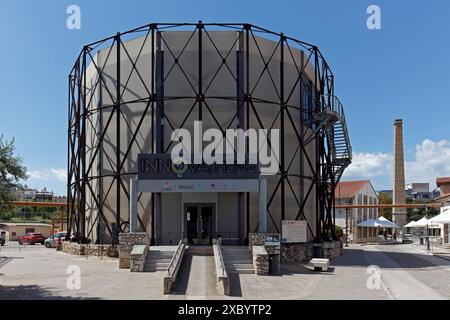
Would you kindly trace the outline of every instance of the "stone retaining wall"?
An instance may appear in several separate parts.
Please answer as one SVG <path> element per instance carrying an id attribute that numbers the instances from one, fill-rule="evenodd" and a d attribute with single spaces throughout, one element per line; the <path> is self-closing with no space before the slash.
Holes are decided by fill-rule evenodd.
<path id="1" fill-rule="evenodd" d="M 259 246 L 264 245 L 265 241 L 265 234 L 259 233 L 250 233 L 248 238 L 249 240 L 249 250 L 252 251 L 253 246 Z"/>
<path id="2" fill-rule="evenodd" d="M 148 246 L 150 243 L 150 235 L 147 233 L 140 232 L 142 233 L 119 233 L 119 269 L 130 269 L 130 256 L 134 245 L 144 245 Z"/>
<path id="3" fill-rule="evenodd" d="M 118 248 L 110 244 L 83 244 L 66 242 L 62 242 L 62 246 L 61 251 L 69 254 L 76 255 L 98 256 L 101 257 L 111 257 L 113 258 L 118 257 Z"/>
<path id="4" fill-rule="evenodd" d="M 311 260 L 314 256 L 315 251 L 319 252 L 320 258 L 327 258 L 331 259 L 335 257 L 343 255 L 343 242 L 338 240 L 329 242 L 317 243 L 310 242 L 306 243 L 297 243 L 281 244 L 280 255 L 281 262 L 292 262 L 297 261 L 302 262 Z M 252 251 L 253 246 L 264 246 L 264 241 L 265 235 L 260 233 L 249 233 L 249 249 Z M 278 254 L 278 252 L 273 252 L 270 250 L 276 250 L 270 246 L 265 246 L 266 250 L 270 254 Z"/>
<path id="5" fill-rule="evenodd" d="M 134 245 L 130 255 L 130 271 L 133 272 L 144 272 L 144 269 L 149 247 L 148 245 Z"/>
<path id="6" fill-rule="evenodd" d="M 298 261 L 302 262 L 311 260 L 314 256 L 315 251 L 319 251 L 319 258 L 326 258 L 331 259 L 335 257 L 343 255 L 343 243 L 340 241 L 330 241 L 332 242 L 316 243 L 311 242 L 298 244 L 300 243 L 290 244 L 282 244 L 281 249 L 281 262 L 291 262 Z"/>
<path id="7" fill-rule="evenodd" d="M 260 275 L 268 275 L 269 273 L 269 256 L 264 246 L 262 245 L 256 245 L 251 248 L 253 248 L 252 252 L 254 269 L 255 270 L 255 274 Z"/>

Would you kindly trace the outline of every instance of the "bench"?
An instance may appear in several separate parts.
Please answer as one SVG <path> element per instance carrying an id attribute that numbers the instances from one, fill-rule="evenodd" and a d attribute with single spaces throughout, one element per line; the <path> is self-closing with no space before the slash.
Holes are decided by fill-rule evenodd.
<path id="1" fill-rule="evenodd" d="M 309 261 L 309 264 L 313 266 L 314 267 L 314 271 L 327 271 L 329 266 L 329 259 L 319 258 L 314 258 Z"/>

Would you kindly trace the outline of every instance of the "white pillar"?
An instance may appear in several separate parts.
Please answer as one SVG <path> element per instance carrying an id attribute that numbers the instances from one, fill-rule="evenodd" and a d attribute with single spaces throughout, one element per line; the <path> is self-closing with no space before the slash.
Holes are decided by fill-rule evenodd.
<path id="1" fill-rule="evenodd" d="M 258 232 L 261 233 L 267 233 L 267 212 L 266 208 L 267 204 L 267 183 L 266 179 L 259 179 L 259 224 Z"/>
<path id="2" fill-rule="evenodd" d="M 130 217 L 129 221 L 130 223 L 130 233 L 136 233 L 137 231 L 137 206 L 138 182 L 137 178 L 131 178 L 130 181 L 130 201 L 129 205 Z"/>

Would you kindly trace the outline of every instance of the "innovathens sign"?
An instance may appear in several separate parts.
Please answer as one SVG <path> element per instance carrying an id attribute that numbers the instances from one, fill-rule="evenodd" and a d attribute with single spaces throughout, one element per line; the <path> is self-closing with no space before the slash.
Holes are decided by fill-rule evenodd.
<path id="1" fill-rule="evenodd" d="M 244 131 L 243 129 L 226 129 L 225 136 L 221 130 L 214 128 L 207 129 L 203 133 L 203 128 L 202 121 L 194 121 L 194 135 L 193 138 L 190 131 L 183 128 L 175 129 L 171 135 L 171 139 L 175 144 L 171 151 L 171 159 L 174 164 L 192 164 L 221 165 L 225 164 L 230 165 L 236 165 L 255 164 L 259 165 L 261 175 L 275 175 L 279 169 L 279 150 L 280 138 L 278 129 L 257 129 L 250 128 Z M 210 143 L 203 148 L 204 142 Z M 248 154 L 246 151 L 248 147 Z"/>

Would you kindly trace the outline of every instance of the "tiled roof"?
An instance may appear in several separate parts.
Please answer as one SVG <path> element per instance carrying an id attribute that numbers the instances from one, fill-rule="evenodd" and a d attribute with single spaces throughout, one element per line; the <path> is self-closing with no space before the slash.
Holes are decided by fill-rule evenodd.
<path id="1" fill-rule="evenodd" d="M 436 183 L 439 188 L 441 185 L 442 184 L 449 184 L 450 182 L 450 177 L 439 177 L 436 179 Z"/>
<path id="2" fill-rule="evenodd" d="M 356 181 L 342 181 L 337 184 L 335 191 L 335 197 L 338 198 L 351 198 L 368 183 L 371 181 L 367 180 L 358 180 Z"/>

